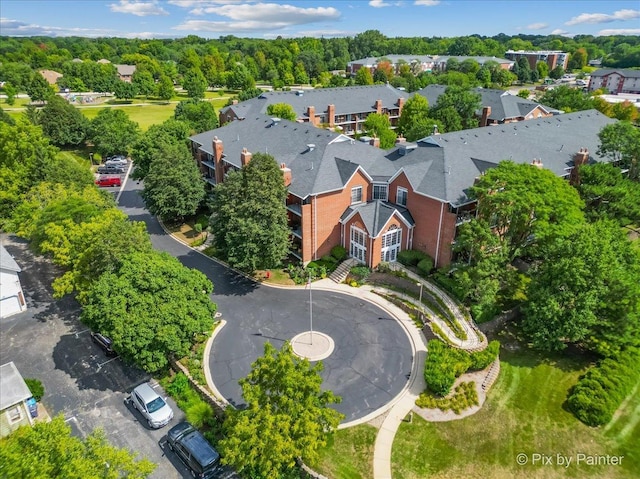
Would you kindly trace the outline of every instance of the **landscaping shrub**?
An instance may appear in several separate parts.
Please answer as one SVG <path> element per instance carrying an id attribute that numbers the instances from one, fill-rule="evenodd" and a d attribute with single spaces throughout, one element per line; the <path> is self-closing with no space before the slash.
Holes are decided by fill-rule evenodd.
<path id="1" fill-rule="evenodd" d="M 335 246 L 331 249 L 331 256 L 337 260 L 339 262 L 344 260 L 347 256 L 347 251 L 343 246 L 339 245 Z"/>
<path id="2" fill-rule="evenodd" d="M 430 272 L 433 268 L 433 261 L 431 258 L 427 257 L 419 261 L 417 264 L 418 273 L 422 276 L 424 277 L 428 276 Z"/>
<path id="3" fill-rule="evenodd" d="M 499 354 L 500 345 L 499 341 L 495 340 L 490 342 L 484 350 L 471 353 L 470 356 L 471 360 L 471 364 L 469 369 L 474 370 L 481 370 L 486 368 L 495 361 Z"/>
<path id="4" fill-rule="evenodd" d="M 467 371 L 471 364 L 470 354 L 465 351 L 452 348 L 439 340 L 432 340 L 428 342 L 427 348 L 428 352 L 425 367 L 424 375 L 427 386 L 432 392 L 440 396 L 446 396 L 449 392 L 454 383 L 456 378 Z"/>
<path id="5" fill-rule="evenodd" d="M 443 411 L 452 410 L 455 414 L 459 414 L 463 411 L 475 405 L 479 405 L 478 397 L 474 382 L 463 382 L 454 388 L 454 396 L 446 398 L 439 398 L 434 396 L 428 392 L 423 392 L 415 402 L 418 407 L 434 409 L 437 408 Z"/>
<path id="6" fill-rule="evenodd" d="M 321 261 L 327 265 L 337 265 L 338 261 L 337 259 L 330 255 L 324 255 L 323 257 L 322 255 Z"/>
<path id="7" fill-rule="evenodd" d="M 417 266 L 419 262 L 425 259 L 429 259 L 428 255 L 422 251 L 414 250 L 403 250 L 398 253 L 397 260 L 402 264 L 406 266 Z"/>
<path id="8" fill-rule="evenodd" d="M 41 381 L 37 379 L 33 378 L 25 378 L 24 380 L 28 387 L 32 395 L 37 402 L 41 400 L 44 395 L 45 390 L 43 385 Z"/>
<path id="9" fill-rule="evenodd" d="M 623 401 L 631 392 L 640 379 L 640 369 L 636 366 L 640 361 L 640 349 L 630 348 L 621 352 L 617 357 L 605 359 L 586 373 L 572 389 L 567 401 L 568 407 L 579 420 L 590 426 L 597 426 L 606 424 L 612 419 L 613 415 Z"/>
<path id="10" fill-rule="evenodd" d="M 211 422 L 214 417 L 213 409 L 210 405 L 203 401 L 199 401 L 192 404 L 185 412 L 187 421 L 193 425 L 198 429 Z"/>
<path id="11" fill-rule="evenodd" d="M 385 262 L 380 262 L 377 267 L 377 271 L 381 273 L 390 273 L 391 271 L 391 269 L 389 263 Z"/>

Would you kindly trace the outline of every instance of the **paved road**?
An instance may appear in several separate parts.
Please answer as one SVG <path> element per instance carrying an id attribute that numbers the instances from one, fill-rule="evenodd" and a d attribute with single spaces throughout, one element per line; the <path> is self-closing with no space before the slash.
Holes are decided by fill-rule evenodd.
<path id="1" fill-rule="evenodd" d="M 56 269 L 47 261 L 32 254 L 25 243 L 14 238 L 2 237 L 3 244 L 14 257 L 23 270 L 20 276 L 28 307 L 25 312 L 0 320 L 0 364 L 13 361 L 23 376 L 41 379 L 45 388 L 45 395 L 42 401 L 52 416 L 62 413 L 76 436 L 85 436 L 98 427 L 102 427 L 111 443 L 138 453 L 140 457 L 146 457 L 159 466 L 151 477 L 159 479 L 167 479 L 192 477 L 172 452 L 167 453 L 163 450 L 167 428 L 156 430 L 149 429 L 139 413 L 124 402 L 132 388 L 150 378 L 142 371 L 126 366 L 118 359 L 105 363 L 108 359 L 98 347 L 91 342 L 89 332 L 78 319 L 80 310 L 78 303 L 70 296 L 57 301 L 52 298 L 50 285 L 56 274 Z M 185 417 L 170 398 L 175 414 L 170 426 L 175 424 Z"/>
<path id="2" fill-rule="evenodd" d="M 308 291 L 273 288 L 258 284 L 209 259 L 185 246 L 166 235 L 156 220 L 145 209 L 138 192 L 141 187 L 136 182 L 128 181 L 120 198 L 120 207 L 131 219 L 146 222 L 154 248 L 171 253 L 187 266 L 201 270 L 215 284 L 212 296 L 227 324 L 216 337 L 209 362 L 214 382 L 225 398 L 235 405 L 243 405 L 240 388 L 237 381 L 249 372 L 251 363 L 262 354 L 264 341 L 269 341 L 277 347 L 297 334 L 309 329 Z M 407 383 L 412 364 L 412 354 L 409 339 L 404 329 L 383 310 L 354 296 L 325 291 L 313 291 L 314 329 L 330 335 L 336 343 L 333 355 L 324 360 L 323 386 L 344 398 L 336 408 L 346 416 L 344 421 L 351 421 L 362 417 L 383 406 L 400 392 Z"/>

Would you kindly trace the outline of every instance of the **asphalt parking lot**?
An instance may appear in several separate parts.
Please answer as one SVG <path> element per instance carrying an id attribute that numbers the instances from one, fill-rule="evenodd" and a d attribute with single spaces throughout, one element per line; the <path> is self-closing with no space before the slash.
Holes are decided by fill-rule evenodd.
<path id="1" fill-rule="evenodd" d="M 20 239 L 2 236 L 3 244 L 23 270 L 20 276 L 28 307 L 25 312 L 0 320 L 0 365 L 13 360 L 23 377 L 39 378 L 45 386 L 45 394 L 42 401 L 51 415 L 63 414 L 75 435 L 84 436 L 101 426 L 113 445 L 133 451 L 159 465 L 151 477 L 159 479 L 192 477 L 173 452 L 165 452 L 166 430 L 184 419 L 184 414 L 171 399 L 167 399 L 174 410 L 174 418 L 166 428 L 151 430 L 144 419 L 126 401 L 129 392 L 137 385 L 151 378 L 142 371 L 125 365 L 118 359 L 108 358 L 98 346 L 92 342 L 89 332 L 78 320 L 80 307 L 73 298 L 67 297 L 57 301 L 52 298 L 50 285 L 56 273 L 54 266 L 47 261 L 34 255 Z"/>

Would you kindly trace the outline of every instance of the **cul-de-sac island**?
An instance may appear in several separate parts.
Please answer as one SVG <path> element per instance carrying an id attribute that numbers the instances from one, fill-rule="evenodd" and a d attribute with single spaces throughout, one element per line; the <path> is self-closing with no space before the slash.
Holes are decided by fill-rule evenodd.
<path id="1" fill-rule="evenodd" d="M 635 478 L 640 468 L 640 36 L 638 4 L 631 2 L 517 2 L 416 0 L 404 2 L 358 1 L 115 0 L 111 2 L 3 1 L 0 44 L 0 478 L 240 478 L 244 479 Z"/>

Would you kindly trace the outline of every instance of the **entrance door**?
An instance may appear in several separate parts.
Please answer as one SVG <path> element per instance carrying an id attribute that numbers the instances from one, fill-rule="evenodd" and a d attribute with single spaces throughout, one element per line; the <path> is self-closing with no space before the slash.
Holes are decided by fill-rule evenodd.
<path id="1" fill-rule="evenodd" d="M 354 258 L 358 261 L 362 263 L 366 263 L 366 233 L 358 228 L 352 225 L 350 235 L 350 256 Z"/>
<path id="2" fill-rule="evenodd" d="M 392 229 L 388 232 L 384 234 L 382 240 L 381 257 L 381 261 L 388 262 L 394 262 L 397 260 L 397 256 L 400 250 L 401 241 L 401 237 L 402 229 L 392 226 Z"/>

